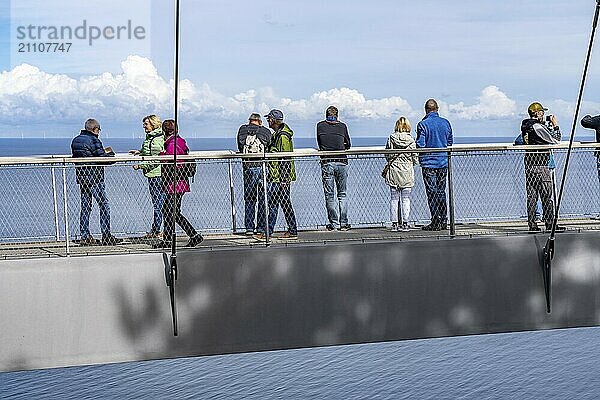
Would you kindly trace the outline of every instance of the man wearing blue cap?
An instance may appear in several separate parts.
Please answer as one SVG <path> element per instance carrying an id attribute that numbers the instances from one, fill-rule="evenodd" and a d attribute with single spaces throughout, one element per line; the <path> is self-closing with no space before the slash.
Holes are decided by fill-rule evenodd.
<path id="1" fill-rule="evenodd" d="M 290 194 L 290 183 L 296 180 L 296 176 L 294 162 L 291 158 L 280 158 L 269 162 L 268 175 L 269 188 L 268 191 L 268 224 L 269 234 L 273 233 L 277 218 L 280 205 L 289 229 L 280 237 L 283 239 L 297 239 L 298 237 L 296 217 L 292 206 Z M 274 109 L 265 115 L 270 128 L 274 131 L 267 152 L 293 152 L 293 144 L 292 140 L 293 132 L 286 123 L 283 122 L 284 118 L 283 114 L 280 110 Z M 257 240 L 264 240 L 266 231 L 265 222 L 265 218 L 259 218 L 257 222 L 257 229 L 258 233 L 252 236 Z"/>

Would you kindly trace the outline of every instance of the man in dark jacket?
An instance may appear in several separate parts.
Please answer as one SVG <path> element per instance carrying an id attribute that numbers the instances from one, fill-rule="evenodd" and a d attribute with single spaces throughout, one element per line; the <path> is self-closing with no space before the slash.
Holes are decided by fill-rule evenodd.
<path id="1" fill-rule="evenodd" d="M 447 229 L 447 215 L 446 182 L 448 171 L 448 161 L 446 152 L 436 152 L 432 153 L 419 153 L 419 159 L 422 170 L 423 179 L 425 186 L 431 218 L 431 223 L 422 227 L 423 230 L 434 231 L 438 231 Z M 453 134 L 451 126 L 448 120 L 439 116 L 437 102 L 433 99 L 428 99 L 425 104 L 425 117 L 418 123 L 416 131 L 416 148 L 445 148 L 453 144 Z"/>
<path id="2" fill-rule="evenodd" d="M 341 230 L 350 230 L 350 224 L 348 223 L 347 208 L 347 201 L 346 194 L 348 162 L 346 155 L 339 156 L 325 156 L 321 157 L 321 162 L 322 180 L 328 219 L 327 229 L 332 231 L 337 227 Z M 326 119 L 318 123 L 316 127 L 317 142 L 321 151 L 337 151 L 350 149 L 351 143 L 346 124 L 338 120 L 338 109 L 334 106 L 329 106 L 325 112 Z M 337 190 L 337 203 L 334 197 L 334 190 Z"/>
<path id="3" fill-rule="evenodd" d="M 110 231 L 110 209 L 108 200 L 106 195 L 104 179 L 104 167 L 92 162 L 91 164 L 76 164 L 76 180 L 80 187 L 81 198 L 80 221 L 81 245 L 94 245 L 98 244 L 107 245 L 115 245 L 122 241 L 113 236 Z M 114 156 L 114 152 L 107 153 L 98 137 L 101 131 L 100 124 L 94 119 L 88 119 L 85 123 L 84 129 L 73 140 L 71 144 L 72 158 L 95 157 L 107 157 Z M 89 219 L 92 207 L 92 197 L 97 201 L 100 211 L 100 223 L 102 235 L 102 241 L 100 242 L 92 237 L 89 228 Z"/>
<path id="4" fill-rule="evenodd" d="M 581 125 L 586 128 L 595 129 L 596 133 L 596 142 L 600 143 L 600 115 L 595 116 L 587 115 L 581 120 Z M 600 148 L 595 153 L 597 166 L 598 178 L 600 182 Z"/>
<path id="5" fill-rule="evenodd" d="M 551 154 L 549 150 L 527 150 L 524 158 L 526 185 L 528 225 L 530 233 L 536 233 L 541 231 L 535 220 L 537 197 L 541 198 L 544 221 L 547 229 L 551 229 L 555 216 L 555 211 L 553 199 L 553 191 L 552 176 L 548 165 L 550 160 Z M 528 108 L 529 118 L 522 121 L 521 128 L 521 134 L 526 145 L 542 145 L 556 144 L 560 142 L 561 134 L 557 119 L 554 115 L 549 116 L 549 125 L 544 125 L 544 112 L 548 110 L 538 102 L 534 102 Z M 565 227 L 557 226 L 555 231 L 560 232 L 564 231 Z"/>
<path id="6" fill-rule="evenodd" d="M 263 205 L 258 210 L 258 218 L 265 219 L 262 163 L 243 158 L 242 164 L 243 168 L 244 196 L 245 210 L 245 227 L 246 235 L 253 235 L 255 227 L 255 219 L 257 200 L 260 199 L 259 203 Z M 263 126 L 260 114 L 256 113 L 252 113 L 249 118 L 249 123 L 239 127 L 237 138 L 238 151 L 244 154 L 264 154 L 271 140 L 271 131 Z"/>

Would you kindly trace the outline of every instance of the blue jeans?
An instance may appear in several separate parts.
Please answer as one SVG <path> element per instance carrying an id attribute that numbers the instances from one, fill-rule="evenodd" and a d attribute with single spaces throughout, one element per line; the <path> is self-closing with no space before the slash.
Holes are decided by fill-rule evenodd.
<path id="1" fill-rule="evenodd" d="M 326 162 L 321 164 L 322 179 L 329 224 L 335 227 L 348 225 L 346 192 L 347 178 L 347 173 L 348 165 L 340 162 Z M 334 192 L 337 188 L 337 203 L 334 197 Z M 339 220 L 338 218 L 339 211 Z"/>
<path id="2" fill-rule="evenodd" d="M 165 195 L 162 189 L 161 177 L 159 176 L 157 177 L 152 177 L 148 178 L 149 190 L 151 196 L 153 208 L 153 223 L 151 229 L 151 233 L 158 233 L 161 231 L 162 219 L 163 221 L 162 209 Z"/>
<path id="3" fill-rule="evenodd" d="M 100 213 L 100 221 L 101 231 L 104 236 L 110 234 L 110 207 L 106 194 L 104 181 L 95 184 L 85 185 L 80 185 L 81 198 L 80 217 L 80 230 L 81 238 L 84 239 L 91 237 L 89 226 L 89 220 L 92 208 L 92 197 L 95 199 L 99 207 Z"/>
<path id="4" fill-rule="evenodd" d="M 255 217 L 257 202 L 259 200 L 258 218 L 264 218 L 264 200 L 263 179 L 262 167 L 244 167 L 243 173 L 245 213 L 244 220 L 245 229 L 248 233 L 254 231 L 255 227 Z"/>
<path id="5" fill-rule="evenodd" d="M 600 151 L 597 157 L 597 169 L 599 182 L 600 182 Z"/>
<path id="6" fill-rule="evenodd" d="M 281 206 L 288 228 L 289 234 L 297 235 L 297 224 L 295 215 L 291 201 L 290 192 L 290 183 L 282 183 L 274 182 L 269 184 L 269 229 L 270 235 L 273 231 L 278 217 L 279 206 Z"/>
<path id="7" fill-rule="evenodd" d="M 431 218 L 431 223 L 434 225 L 440 225 L 447 224 L 447 216 L 446 189 L 447 167 L 441 168 L 428 168 L 422 167 L 422 174 L 425 186 Z"/>

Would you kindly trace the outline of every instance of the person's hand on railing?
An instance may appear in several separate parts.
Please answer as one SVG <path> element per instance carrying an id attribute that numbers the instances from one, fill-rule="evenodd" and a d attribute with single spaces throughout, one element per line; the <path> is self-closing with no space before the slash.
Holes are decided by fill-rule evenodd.
<path id="1" fill-rule="evenodd" d="M 131 167 L 135 170 L 137 170 L 141 168 L 142 167 L 138 164 L 135 164 Z"/>

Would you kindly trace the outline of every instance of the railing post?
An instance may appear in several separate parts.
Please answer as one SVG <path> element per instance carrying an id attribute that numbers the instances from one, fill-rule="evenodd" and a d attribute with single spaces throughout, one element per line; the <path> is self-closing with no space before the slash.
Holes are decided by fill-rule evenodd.
<path id="1" fill-rule="evenodd" d="M 66 165 L 63 161 L 62 175 L 63 181 L 63 191 L 64 209 L 65 231 L 66 253 L 66 257 L 70 256 L 70 237 L 69 233 L 68 210 L 67 188 L 66 179 Z"/>
<path id="2" fill-rule="evenodd" d="M 55 221 L 55 232 L 56 242 L 60 241 L 59 220 L 58 212 L 57 195 L 56 181 L 55 172 L 55 168 L 54 163 L 51 168 L 52 187 L 53 199 L 54 223 Z"/>
<path id="3" fill-rule="evenodd" d="M 270 236 L 269 227 L 269 204 L 267 184 L 267 172 L 266 161 L 264 158 L 262 162 L 263 184 L 264 207 L 265 229 L 265 245 L 269 245 Z"/>
<path id="4" fill-rule="evenodd" d="M 236 227 L 236 215 L 235 202 L 234 185 L 232 165 L 232 161 L 230 158 L 228 161 L 229 180 L 230 188 L 230 204 L 231 208 L 232 226 L 232 230 L 235 234 L 237 228 Z"/>
<path id="5" fill-rule="evenodd" d="M 448 154 L 448 187 L 449 205 L 448 210 L 449 214 L 450 236 L 455 236 L 455 223 L 454 200 L 453 176 L 452 169 L 452 152 L 450 151 L 446 154 Z"/>

